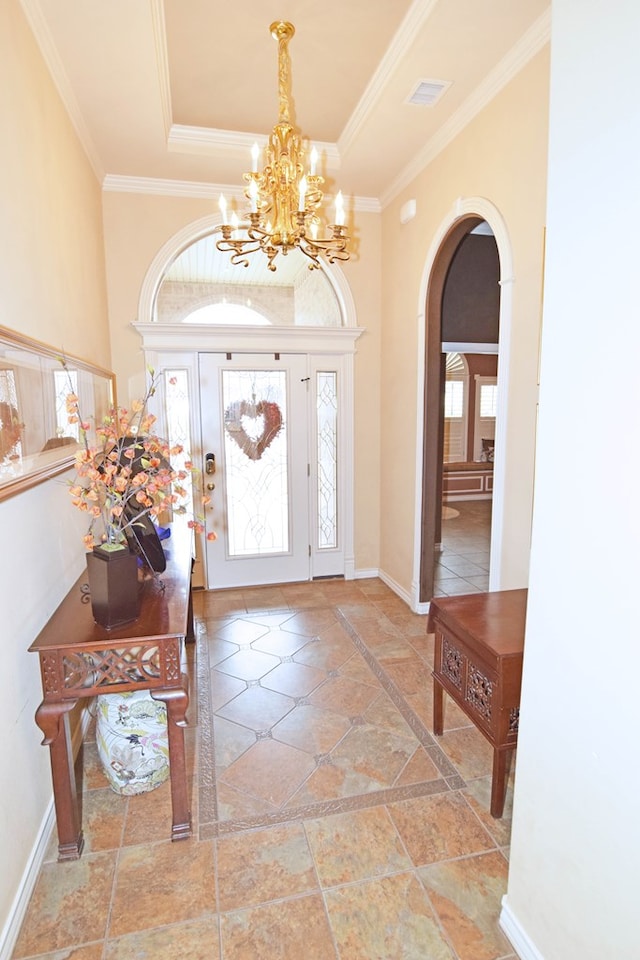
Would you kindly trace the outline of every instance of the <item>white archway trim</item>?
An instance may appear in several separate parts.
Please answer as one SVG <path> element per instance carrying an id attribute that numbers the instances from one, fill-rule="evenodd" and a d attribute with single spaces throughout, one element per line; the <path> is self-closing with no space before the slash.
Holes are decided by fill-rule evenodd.
<path id="1" fill-rule="evenodd" d="M 429 604 L 419 602 L 421 551 L 422 479 L 424 467 L 423 460 L 425 366 L 426 334 L 425 306 L 429 282 L 435 260 L 445 237 L 454 224 L 465 217 L 478 216 L 488 223 L 494 235 L 499 255 L 501 288 L 499 322 L 498 397 L 496 424 L 489 590 L 499 590 L 503 579 L 502 560 L 504 517 L 504 495 L 506 470 L 505 459 L 512 318 L 513 258 L 512 247 L 505 221 L 498 209 L 492 202 L 482 197 L 459 197 L 437 229 L 428 251 L 419 289 L 418 336 L 417 417 L 414 528 L 415 532 L 412 589 L 412 609 L 419 613 L 428 613 Z"/>
<path id="2" fill-rule="evenodd" d="M 209 234 L 222 223 L 220 214 L 211 214 L 187 225 L 171 237 L 157 253 L 150 265 L 142 285 L 138 306 L 138 323 L 157 322 L 155 307 L 157 293 L 166 271 L 177 255 L 194 242 Z M 327 267 L 322 262 L 320 268 L 331 285 L 337 298 L 345 327 L 357 327 L 356 312 L 354 299 L 344 273 L 337 263 Z"/>
<path id="3" fill-rule="evenodd" d="M 342 271 L 337 265 L 320 266 L 338 298 L 343 323 L 341 327 L 309 326 L 272 326 L 160 323 L 154 314 L 157 291 L 169 266 L 178 254 L 192 243 L 212 232 L 221 221 L 219 214 L 205 217 L 188 225 L 169 239 L 158 252 L 147 271 L 140 293 L 137 322 L 132 324 L 141 338 L 146 363 L 158 371 L 178 359 L 189 368 L 194 391 L 197 380 L 197 354 L 204 351 L 246 353 L 300 353 L 321 357 L 336 356 L 342 377 L 340 445 L 343 498 L 341 532 L 344 542 L 344 577 L 352 580 L 355 575 L 354 534 L 354 392 L 354 365 L 357 339 L 365 331 L 356 325 L 356 309 L 349 285 Z M 198 403 L 193 412 L 193 436 L 202 436 Z"/>

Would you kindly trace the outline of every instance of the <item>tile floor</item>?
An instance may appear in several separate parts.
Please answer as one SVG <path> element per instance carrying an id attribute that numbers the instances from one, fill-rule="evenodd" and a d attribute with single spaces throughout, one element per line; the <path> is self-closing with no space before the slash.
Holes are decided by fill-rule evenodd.
<path id="1" fill-rule="evenodd" d="M 109 790 L 92 742 L 85 743 L 82 755 L 84 852 L 80 861 L 58 864 L 52 840 L 17 943 L 13 960 L 293 960 L 505 960 L 516 956 L 496 923 L 506 885 L 512 786 L 502 820 L 489 816 L 491 750 L 454 704 L 447 703 L 445 734 L 437 739 L 432 736 L 430 675 L 434 639 L 426 634 L 426 618 L 415 615 L 378 579 L 267 587 L 195 595 L 197 644 L 189 646 L 192 698 L 187 739 L 195 837 L 171 844 L 168 783 L 148 794 L 123 799 Z"/>
<path id="2" fill-rule="evenodd" d="M 454 595 L 487 591 L 489 584 L 489 565 L 492 500 L 469 500 L 448 502 L 443 510 L 442 537 L 442 549 L 436 567 L 434 594 L 438 596 Z M 454 513 L 458 515 L 447 516 Z"/>

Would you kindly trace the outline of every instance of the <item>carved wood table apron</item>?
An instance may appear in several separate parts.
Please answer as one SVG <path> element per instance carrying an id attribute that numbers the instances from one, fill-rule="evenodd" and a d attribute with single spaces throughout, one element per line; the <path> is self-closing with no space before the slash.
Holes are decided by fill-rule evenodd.
<path id="1" fill-rule="evenodd" d="M 447 693 L 491 743 L 493 750 L 491 813 L 494 818 L 502 817 L 504 807 L 508 762 L 517 743 L 527 594 L 526 589 L 436 598 L 430 604 L 428 630 L 435 633 L 434 697 L 433 710 L 435 735 L 443 735 L 443 691 Z"/>
<path id="2" fill-rule="evenodd" d="M 86 571 L 77 581 L 29 649 L 39 654 L 44 698 L 34 717 L 44 736 L 43 745 L 49 745 L 58 835 L 58 860 L 71 860 L 80 858 L 83 842 L 69 729 L 69 715 L 80 698 L 145 689 L 156 699 L 166 703 L 172 806 L 171 840 L 187 839 L 192 833 L 184 747 L 184 730 L 188 705 L 188 678 L 183 668 L 185 639 L 193 638 L 191 596 L 192 532 L 176 520 L 172 525 L 171 538 L 164 543 L 168 567 L 158 580 L 146 580 L 141 588 L 140 616 L 131 623 L 108 630 L 94 623 L 88 596 L 81 589 L 87 580 Z"/>

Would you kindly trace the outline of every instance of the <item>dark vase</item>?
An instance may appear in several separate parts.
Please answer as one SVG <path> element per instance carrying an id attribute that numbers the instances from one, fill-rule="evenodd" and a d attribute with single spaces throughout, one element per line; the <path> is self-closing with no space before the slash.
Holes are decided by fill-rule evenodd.
<path id="1" fill-rule="evenodd" d="M 133 621 L 139 616 L 139 591 L 137 557 L 126 547 L 111 552 L 98 545 L 87 556 L 87 567 L 91 602 L 94 619 L 98 624 L 108 629 Z"/>

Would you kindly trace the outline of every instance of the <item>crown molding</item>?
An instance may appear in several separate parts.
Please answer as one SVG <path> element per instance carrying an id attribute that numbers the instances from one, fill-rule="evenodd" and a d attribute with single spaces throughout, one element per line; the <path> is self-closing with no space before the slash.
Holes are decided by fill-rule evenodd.
<path id="1" fill-rule="evenodd" d="M 128 176 L 109 174 L 104 177 L 102 187 L 104 192 L 132 193 L 171 197 L 184 197 L 204 199 L 217 199 L 222 192 L 234 199 L 241 199 L 245 197 L 241 187 L 234 188 L 227 185 L 192 181 L 182 181 L 166 179 Z"/>
<path id="2" fill-rule="evenodd" d="M 517 43 L 485 78 L 474 92 L 442 126 L 437 133 L 405 168 L 384 193 L 381 198 L 383 208 L 399 195 L 445 148 L 474 118 L 527 64 L 545 45 L 549 41 L 551 34 L 551 8 L 549 7 L 533 24 Z"/>
<path id="3" fill-rule="evenodd" d="M 167 139 L 167 147 L 170 152 L 197 155 L 211 155 L 223 153 L 238 159 L 250 155 L 251 148 L 254 142 L 258 141 L 263 138 L 253 133 L 179 124 L 172 123 L 170 127 Z"/>
<path id="4" fill-rule="evenodd" d="M 344 156 L 373 111 L 376 103 L 394 71 L 409 49 L 422 25 L 430 16 L 439 0 L 414 0 L 385 53 L 377 69 L 338 140 L 338 148 Z"/>
<path id="5" fill-rule="evenodd" d="M 167 140 L 167 147 L 170 152 L 212 156 L 216 154 L 224 153 L 237 159 L 247 158 L 254 143 L 264 144 L 268 138 L 263 134 L 176 124 L 171 124 Z M 324 159 L 328 169 L 337 170 L 340 166 L 340 154 L 337 144 L 331 142 L 313 141 L 320 157 Z"/>
<path id="6" fill-rule="evenodd" d="M 221 192 L 230 198 L 241 202 L 246 199 L 242 186 L 201 182 L 125 176 L 109 174 L 103 178 L 102 186 L 103 192 L 133 193 L 160 196 L 217 200 Z M 377 198 L 357 197 L 345 197 L 347 209 L 352 209 L 356 212 L 379 214 L 382 209 L 380 202 Z"/>
<path id="7" fill-rule="evenodd" d="M 104 174 L 97 150 L 84 120 L 72 87 L 46 23 L 38 0 L 18 0 L 37 44 L 46 66 L 84 151 L 98 181 L 102 181 Z"/>
<path id="8" fill-rule="evenodd" d="M 356 197 L 353 198 L 353 211 L 361 213 L 371 213 L 378 214 L 382 212 L 382 206 L 378 198 Z M 345 197 L 347 210 L 349 207 L 349 196 Z"/>
<path id="9" fill-rule="evenodd" d="M 166 25 L 163 0 L 150 0 L 150 5 L 154 45 L 155 49 L 162 117 L 165 136 L 168 141 L 172 122 L 172 106 L 170 86 L 170 76 L 166 35 Z"/>

